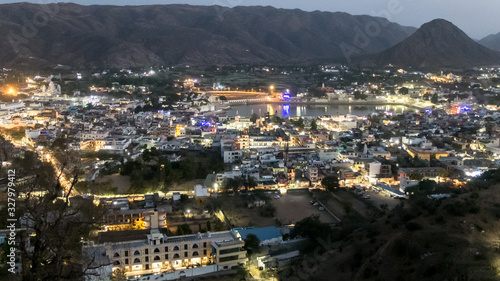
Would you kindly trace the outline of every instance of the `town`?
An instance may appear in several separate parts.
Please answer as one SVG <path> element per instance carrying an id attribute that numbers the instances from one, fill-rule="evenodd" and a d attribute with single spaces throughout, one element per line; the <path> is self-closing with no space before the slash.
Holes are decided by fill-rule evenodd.
<path id="1" fill-rule="evenodd" d="M 16 188 L 17 253 L 21 256 L 52 252 L 66 274 L 80 273 L 87 280 L 169 280 L 201 276 L 209 280 L 253 277 L 265 280 L 282 276 L 307 256 L 307 250 L 322 245 L 317 238 L 334 240 L 333 247 L 342 249 L 343 230 L 378 219 L 390 210 L 407 206 L 410 199 L 418 197 L 431 201 L 452 196 L 464 188 L 479 184 L 477 179 L 500 169 L 500 87 L 499 68 L 474 68 L 466 71 L 426 73 L 392 67 L 374 70 L 356 70 L 340 64 L 303 66 L 255 65 L 204 67 L 193 66 L 132 69 L 103 69 L 79 72 L 62 68 L 27 74 L 19 70 L 5 68 L 1 71 L 0 84 L 3 93 L 0 108 L 0 159 L 4 177 L 0 180 L 1 201 L 7 202 L 10 188 Z M 21 275 L 34 266 L 25 259 L 16 259 L 16 272 Z M 8 215 L 2 210 L 1 229 L 7 229 Z M 81 253 L 80 260 L 63 259 L 69 253 Z M 1 231 L 0 242 L 10 241 L 10 232 Z M 41 245 L 35 241 L 40 236 L 54 235 Z M 16 170 L 14 181 L 7 177 L 7 170 Z M 41 198 L 34 205 L 30 203 L 34 198 Z M 65 241 L 60 248 L 58 238 Z"/>

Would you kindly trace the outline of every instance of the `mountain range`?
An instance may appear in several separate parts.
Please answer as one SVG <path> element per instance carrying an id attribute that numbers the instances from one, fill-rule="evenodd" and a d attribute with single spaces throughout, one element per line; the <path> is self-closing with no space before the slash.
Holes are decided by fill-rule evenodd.
<path id="1" fill-rule="evenodd" d="M 358 63 L 365 66 L 374 65 L 378 66 L 391 64 L 401 66 L 410 66 L 419 68 L 426 67 L 465 67 L 500 64 L 500 52 L 489 49 L 481 45 L 472 39 L 456 26 L 450 22 L 442 19 L 437 19 L 423 25 L 414 34 L 392 47 L 377 54 L 364 56 L 358 60 Z"/>
<path id="2" fill-rule="evenodd" d="M 498 34 L 493 34 L 486 37 L 478 41 L 480 44 L 493 50 L 500 51 L 500 33 L 496 33 Z"/>
<path id="3" fill-rule="evenodd" d="M 444 20 L 436 20 L 423 25 L 420 29 L 402 26 L 384 19 L 365 15 L 356 16 L 339 12 L 305 12 L 300 10 L 278 9 L 271 7 L 237 7 L 174 5 L 132 6 L 84 6 L 68 3 L 44 4 L 15 3 L 0 5 L 0 39 L 0 67 L 47 67 L 61 65 L 76 68 L 114 67 L 118 68 L 172 65 L 201 65 L 271 63 L 320 61 L 351 62 L 366 66 L 373 65 L 380 66 L 388 64 L 421 67 L 461 67 L 481 65 L 492 65 L 500 63 L 500 53 L 479 45 L 454 25 Z M 493 35 L 479 42 L 495 50 L 500 49 L 500 35 Z"/>
<path id="4" fill-rule="evenodd" d="M 329 58 L 340 58 L 344 56 L 343 45 L 355 49 L 357 54 L 370 54 L 389 48 L 412 34 L 417 29 L 389 22 L 385 19 L 368 16 L 356 16 L 338 12 L 308 12 L 267 7 L 235 7 L 175 5 L 140 6 L 87 6 L 65 3 L 42 5 L 18 3 L 0 5 L 0 37 L 8 40 L 0 40 L 0 66 L 29 65 L 53 65 L 60 64 L 75 67 L 126 67 L 159 65 L 196 64 L 200 65 L 302 61 Z M 367 28 L 371 28 L 369 40 L 363 41 Z"/>

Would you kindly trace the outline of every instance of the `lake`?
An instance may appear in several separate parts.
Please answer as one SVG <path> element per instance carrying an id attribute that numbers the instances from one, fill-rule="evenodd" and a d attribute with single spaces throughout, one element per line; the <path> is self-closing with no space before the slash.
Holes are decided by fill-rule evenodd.
<path id="1" fill-rule="evenodd" d="M 383 112 L 388 111 L 394 114 L 400 114 L 410 110 L 408 107 L 400 105 L 320 105 L 280 104 L 251 104 L 249 105 L 239 105 L 231 106 L 231 109 L 227 110 L 226 114 L 231 117 L 238 116 L 249 117 L 254 113 L 263 116 L 268 112 L 269 112 L 280 117 L 290 117 L 309 116 L 314 117 L 326 115 L 344 115 L 348 114 L 361 116 L 365 116 L 371 113 L 379 111 Z"/>

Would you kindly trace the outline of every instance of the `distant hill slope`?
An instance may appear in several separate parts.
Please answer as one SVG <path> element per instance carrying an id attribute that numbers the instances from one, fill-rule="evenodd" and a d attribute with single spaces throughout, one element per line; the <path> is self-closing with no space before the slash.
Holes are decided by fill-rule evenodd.
<path id="1" fill-rule="evenodd" d="M 311 276 L 310 280 L 385 280 L 389 281 L 406 280 L 497 280 L 500 269 L 499 251 L 500 205 L 497 198 L 500 187 L 487 184 L 485 189 L 475 191 L 469 190 L 456 190 L 452 197 L 439 200 L 430 200 L 424 197 L 408 201 L 392 210 L 382 217 L 363 227 L 356 225 L 345 229 L 335 236 L 339 241 L 332 240 L 328 245 L 333 250 L 325 256 L 311 254 L 310 260 L 317 261 L 317 264 L 311 262 L 299 264 L 304 268 L 290 272 L 308 272 Z M 314 267 L 315 271 L 307 271 L 307 266 Z M 324 249 L 320 245 L 317 249 Z"/>
<path id="2" fill-rule="evenodd" d="M 404 27 L 381 18 L 366 16 L 353 16 L 345 13 L 309 12 L 262 7 L 236 7 L 173 5 L 143 6 L 83 6 L 66 3 L 43 5 L 18 3 L 0 5 L 0 66 L 12 66 L 26 64 L 39 66 L 61 64 L 76 67 L 124 67 L 181 64 L 198 64 L 196 65 L 274 62 L 294 60 L 299 61 L 326 58 L 343 58 L 342 46 L 358 46 L 357 54 L 375 53 L 388 48 L 405 39 L 417 29 L 412 27 Z M 381 31 L 370 38 L 363 35 L 367 28 L 377 31 L 377 25 Z M 361 37 L 369 40 L 359 43 Z"/>
<path id="3" fill-rule="evenodd" d="M 498 34 L 493 34 L 486 37 L 478 41 L 478 43 L 486 47 L 496 51 L 500 51 L 500 33 L 496 33 Z"/>
<path id="4" fill-rule="evenodd" d="M 390 64 L 402 66 L 425 67 L 464 67 L 484 65 L 493 65 L 500 64 L 500 53 L 489 49 L 477 43 L 457 27 L 446 20 L 438 19 L 425 24 L 410 37 L 390 48 L 377 54 L 362 57 L 357 61 L 362 65 L 385 65 Z"/>

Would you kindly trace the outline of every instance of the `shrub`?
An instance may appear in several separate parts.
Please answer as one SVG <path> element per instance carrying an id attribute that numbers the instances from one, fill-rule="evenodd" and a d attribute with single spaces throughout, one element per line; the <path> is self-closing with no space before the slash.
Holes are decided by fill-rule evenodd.
<path id="1" fill-rule="evenodd" d="M 414 231 L 422 229 L 422 225 L 416 222 L 407 222 L 405 225 L 406 229 L 410 231 Z"/>

